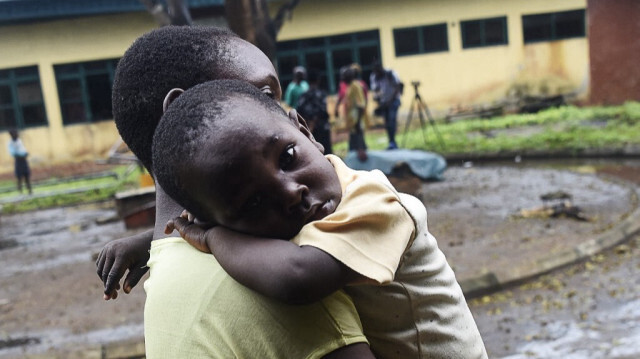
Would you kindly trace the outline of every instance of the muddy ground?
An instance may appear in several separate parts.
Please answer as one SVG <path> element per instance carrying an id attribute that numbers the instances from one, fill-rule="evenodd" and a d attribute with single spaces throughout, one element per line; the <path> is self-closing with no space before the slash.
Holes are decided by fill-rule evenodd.
<path id="1" fill-rule="evenodd" d="M 605 165 L 580 169 L 583 173 L 522 164 L 515 167 L 494 164 L 490 166 L 450 165 L 443 182 L 423 183 L 410 179 L 396 182 L 401 190 L 412 192 L 426 203 L 429 213 L 429 225 L 460 278 L 524 264 L 536 257 L 543 257 L 602 232 L 615 225 L 638 205 L 634 187 L 617 179 L 623 177 L 638 178 L 640 165 L 635 163 L 616 178 L 591 173 L 595 168 L 602 173 L 615 173 Z M 108 241 L 131 234 L 120 220 L 102 225 L 100 220 L 116 214 L 111 203 L 47 210 L 0 217 L 0 358 L 17 358 L 31 355 L 69 357 L 81 350 L 95 349 L 99 358 L 101 345 L 126 341 L 141 341 L 144 292 L 139 285 L 132 294 L 119 297 L 116 301 L 103 302 L 100 282 L 96 274 L 93 257 Z M 545 328 L 555 328 L 552 315 L 538 328 L 514 318 L 539 315 L 540 302 L 526 299 L 532 294 L 515 290 L 510 295 L 519 306 L 520 312 L 507 312 L 511 305 L 508 299 L 500 310 L 502 317 L 485 313 L 498 313 L 495 298 L 473 303 L 472 307 L 493 358 L 532 352 L 524 345 L 545 334 Z M 517 218 L 520 210 L 543 205 L 539 195 L 561 190 L 570 193 L 574 204 L 580 206 L 591 221 L 579 221 L 569 218 Z M 570 294 L 555 292 L 559 296 L 588 299 L 590 293 L 583 285 Z M 571 333 L 572 324 L 560 324 L 555 333 Z M 619 275 L 633 275 L 637 273 L 637 265 Z M 534 357 L 551 358 L 558 356 L 536 352 Z M 616 318 L 597 318 L 605 323 Z M 606 275 L 590 272 L 601 277 L 607 282 Z M 565 338 L 554 333 L 552 337 Z M 504 334 L 508 330 L 512 337 Z"/>

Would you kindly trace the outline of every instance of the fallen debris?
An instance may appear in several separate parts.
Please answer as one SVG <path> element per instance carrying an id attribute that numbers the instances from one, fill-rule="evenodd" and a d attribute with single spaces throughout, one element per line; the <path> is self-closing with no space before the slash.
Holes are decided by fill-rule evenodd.
<path id="1" fill-rule="evenodd" d="M 517 217 L 526 218 L 571 218 L 582 221 L 591 221 L 591 219 L 583 213 L 581 208 L 573 205 L 570 201 L 566 200 L 562 202 L 550 205 L 545 205 L 529 209 L 521 209 Z"/>

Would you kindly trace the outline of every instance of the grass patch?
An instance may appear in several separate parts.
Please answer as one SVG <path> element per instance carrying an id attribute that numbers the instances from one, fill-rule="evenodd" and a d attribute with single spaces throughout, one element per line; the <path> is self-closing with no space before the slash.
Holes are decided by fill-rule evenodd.
<path id="1" fill-rule="evenodd" d="M 69 180 L 65 179 L 54 179 L 46 181 L 46 184 L 39 185 L 37 184 L 33 186 L 35 195 L 16 202 L 6 203 L 2 205 L 2 213 L 7 214 L 57 207 L 108 200 L 113 198 L 116 193 L 125 190 L 139 187 L 139 178 L 142 172 L 138 166 L 119 166 L 111 170 L 117 175 L 114 177 L 101 177 L 97 178 Z M 19 195 L 18 191 L 14 190 L 0 194 L 0 199 L 5 199 Z M 51 195 L 41 196 L 36 195 L 47 192 L 51 193 Z"/>
<path id="2" fill-rule="evenodd" d="M 427 144 L 423 139 L 422 129 L 418 128 L 410 129 L 407 133 L 405 148 L 437 152 L 444 156 L 458 154 L 488 155 L 502 152 L 523 151 L 556 151 L 561 150 L 576 152 L 586 149 L 620 149 L 630 145 L 640 145 L 640 102 L 629 102 L 619 106 L 595 107 L 583 107 L 567 106 L 545 110 L 535 114 L 517 114 L 485 119 L 460 120 L 452 123 L 437 122 L 436 126 L 446 148 L 441 147 L 432 127 L 428 123 L 426 128 Z M 366 135 L 367 146 L 374 151 L 386 148 L 386 133 Z M 334 145 L 335 152 L 342 156 L 347 153 L 347 142 L 342 142 Z M 404 123 L 398 125 L 399 131 L 397 138 L 400 145 L 404 140 Z"/>

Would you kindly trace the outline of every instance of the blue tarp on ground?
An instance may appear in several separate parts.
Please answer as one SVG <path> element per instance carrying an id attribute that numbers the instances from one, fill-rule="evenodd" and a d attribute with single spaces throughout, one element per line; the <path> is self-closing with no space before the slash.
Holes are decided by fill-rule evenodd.
<path id="1" fill-rule="evenodd" d="M 391 174 L 394 168 L 402 164 L 406 163 L 413 173 L 420 178 L 424 180 L 441 180 L 444 172 L 447 166 L 446 160 L 441 156 L 435 153 L 418 150 L 396 149 L 397 150 L 375 151 L 367 151 L 368 159 L 364 162 L 359 161 L 356 153 L 351 150 L 343 160 L 350 168 L 357 170 L 369 170 L 378 169 L 387 175 Z"/>

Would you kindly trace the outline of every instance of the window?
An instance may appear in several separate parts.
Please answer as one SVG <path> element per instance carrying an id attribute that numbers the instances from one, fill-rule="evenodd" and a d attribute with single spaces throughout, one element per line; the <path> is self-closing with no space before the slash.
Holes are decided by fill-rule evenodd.
<path id="1" fill-rule="evenodd" d="M 402 56 L 436 52 L 448 51 L 447 23 L 431 25 L 417 27 L 393 29 L 396 56 Z"/>
<path id="2" fill-rule="evenodd" d="M 112 119 L 111 94 L 114 72 L 117 65 L 117 59 L 79 63 L 55 65 L 54 69 L 58 88 L 63 121 L 65 125 L 71 124 L 102 121 Z"/>
<path id="3" fill-rule="evenodd" d="M 585 9 L 576 10 L 552 13 L 529 15 L 522 15 L 524 43 L 530 43 L 534 42 L 558 40 L 585 36 Z"/>
<path id="4" fill-rule="evenodd" d="M 462 21 L 460 24 L 461 28 L 462 42 L 463 48 L 470 48 L 490 46 L 500 45 L 504 45 L 508 44 L 507 27 L 506 17 L 495 17 L 497 18 L 492 18 L 476 20 Z"/>
<path id="5" fill-rule="evenodd" d="M 372 64 L 375 59 L 380 59 L 380 43 L 378 30 L 371 30 L 362 32 L 342 34 L 333 36 L 311 38 L 278 42 L 277 47 L 277 70 L 284 90 L 293 77 L 292 73 L 294 66 L 304 66 L 307 70 L 312 69 L 316 70 L 320 77 L 320 85 L 333 93 L 337 91 L 339 80 L 339 68 L 358 62 L 362 69 L 362 77 L 366 82 L 372 69 Z"/>
<path id="6" fill-rule="evenodd" d="M 0 130 L 8 130 L 14 128 L 23 128 L 47 125 L 47 120 L 46 115 L 37 66 L 0 70 Z"/>

